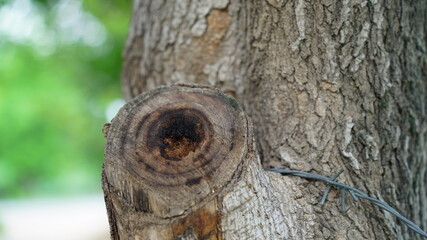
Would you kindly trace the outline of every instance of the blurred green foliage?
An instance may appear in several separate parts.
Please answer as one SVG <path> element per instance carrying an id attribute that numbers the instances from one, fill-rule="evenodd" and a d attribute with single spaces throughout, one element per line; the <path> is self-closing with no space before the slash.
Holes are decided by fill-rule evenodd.
<path id="1" fill-rule="evenodd" d="M 8 38 L 7 34 L 0 35 L 0 198 L 90 193 L 101 191 L 100 174 L 103 157 L 103 148 L 105 141 L 101 131 L 103 125 L 106 121 L 105 110 L 108 104 L 113 100 L 121 97 L 119 77 L 122 63 L 121 55 L 129 24 L 131 13 L 131 1 L 93 0 L 79 2 L 85 14 L 101 24 L 105 30 L 106 34 L 101 44 L 91 46 L 81 41 L 62 43 L 53 41 L 54 46 L 47 53 L 39 50 L 40 47 L 30 41 L 17 41 Z M 38 9 L 46 26 L 54 32 L 53 36 L 59 35 L 55 28 L 55 10 L 60 1 L 38 0 L 26 0 Z M 5 6 L 13 1 L 1 1 L 0 7 Z"/>

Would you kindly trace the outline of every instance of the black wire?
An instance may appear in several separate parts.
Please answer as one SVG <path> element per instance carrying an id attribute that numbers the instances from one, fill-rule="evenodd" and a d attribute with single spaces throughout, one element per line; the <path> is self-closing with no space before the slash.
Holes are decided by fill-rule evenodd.
<path id="1" fill-rule="evenodd" d="M 426 238 L 427 238 L 427 233 L 424 231 L 417 225 L 406 218 L 385 202 L 371 197 L 366 194 L 360 190 L 350 186 L 334 180 L 325 176 L 319 175 L 297 170 L 290 170 L 275 168 L 265 170 L 272 172 L 279 173 L 283 175 L 289 175 L 298 176 L 303 178 L 312 179 L 323 181 L 333 186 L 338 189 L 347 191 L 350 193 L 354 200 L 358 200 L 355 197 L 366 199 L 372 202 L 379 207 L 388 212 L 394 215 L 401 220 L 411 229 Z"/>

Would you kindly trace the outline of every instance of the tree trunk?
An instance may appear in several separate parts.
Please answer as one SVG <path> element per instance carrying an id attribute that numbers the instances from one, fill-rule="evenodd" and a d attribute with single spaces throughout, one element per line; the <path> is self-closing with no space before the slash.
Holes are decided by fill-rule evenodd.
<path id="1" fill-rule="evenodd" d="M 299 214 L 289 214 L 298 203 L 278 197 L 280 192 L 285 190 L 276 189 L 264 172 L 255 149 L 251 127 L 246 116 L 235 100 L 218 91 L 206 87 L 186 86 L 173 86 L 154 90 L 138 96 L 126 105 L 114 119 L 108 133 L 103 174 L 103 183 L 109 213 L 113 239 L 264 239 L 303 238 L 299 224 L 306 225 L 304 218 L 298 218 Z M 280 187 L 287 187 L 286 183 L 276 175 Z"/>
<path id="2" fill-rule="evenodd" d="M 161 85 L 172 85 L 178 83 L 192 83 L 212 85 L 237 98 L 253 122 L 255 139 L 263 166 L 296 169 L 331 176 L 341 167 L 346 170 L 339 180 L 365 191 L 373 197 L 385 200 L 424 229 L 427 229 L 427 112 L 427 62 L 426 51 L 427 1 L 317 1 L 312 3 L 304 1 L 257 0 L 251 1 L 204 0 L 146 1 L 135 1 L 133 19 L 127 42 L 122 80 L 124 94 L 128 101 L 141 93 Z M 249 151 L 248 157 L 242 157 L 242 176 L 232 176 L 234 187 L 214 196 L 197 198 L 197 205 L 183 201 L 186 211 L 176 215 L 169 213 L 168 224 L 194 225 L 202 216 L 211 216 L 200 211 L 215 213 L 216 239 L 419 239 L 421 238 L 389 214 L 383 212 L 368 202 L 360 201 L 344 213 L 339 211 L 339 194 L 333 190 L 325 205 L 318 204 L 324 189 L 324 184 L 293 177 L 283 177 L 261 171 L 256 162 L 258 153 Z M 153 232 L 164 233 L 156 226 L 164 224 L 134 213 L 131 218 L 123 217 L 123 211 L 117 214 L 112 190 L 106 187 L 106 195 L 114 239 L 150 239 L 151 235 L 132 235 L 135 228 L 134 218 Z M 125 171 L 117 170 L 117 179 L 106 174 L 106 182 L 122 182 L 139 181 L 129 167 Z M 237 197 L 231 210 L 215 210 L 228 194 Z M 205 236 L 195 227 L 173 232 L 175 237 L 184 235 Z M 247 218 L 240 216 L 241 224 L 232 219 L 233 210 L 236 215 L 249 213 Z M 134 199 L 131 191 L 119 193 L 125 198 Z M 152 190 L 142 196 L 165 196 Z M 234 195 L 240 187 L 246 194 Z M 172 195 L 167 195 L 162 204 L 166 204 Z"/>

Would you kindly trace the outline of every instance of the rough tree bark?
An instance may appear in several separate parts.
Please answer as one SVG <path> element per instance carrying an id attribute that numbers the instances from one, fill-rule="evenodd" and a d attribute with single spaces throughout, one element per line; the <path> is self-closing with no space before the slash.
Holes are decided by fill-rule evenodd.
<path id="1" fill-rule="evenodd" d="M 293 208 L 299 203 L 279 196 L 289 186 L 277 175 L 275 185 L 264 173 L 255 149 L 250 123 L 236 101 L 219 91 L 207 87 L 185 86 L 176 86 L 157 89 L 139 96 L 128 103 L 114 119 L 108 132 L 103 175 L 103 182 L 113 239 L 266 239 L 303 238 L 303 232 L 299 225 L 305 225 L 305 219 L 298 213 L 293 213 Z"/>
<path id="2" fill-rule="evenodd" d="M 372 196 L 386 201 L 423 228 L 427 230 L 427 107 L 427 62 L 426 51 L 427 1 L 303 1 L 260 0 L 248 1 L 208 0 L 200 1 L 188 0 L 160 1 L 136 0 L 134 6 L 133 18 L 126 47 L 122 81 L 124 96 L 129 100 L 141 93 L 161 85 L 172 85 L 178 83 L 195 83 L 212 85 L 237 98 L 253 122 L 255 139 L 263 166 L 290 168 L 332 176 L 340 167 L 346 170 L 339 180 L 363 190 Z M 339 211 L 339 193 L 331 194 L 326 205 L 318 205 L 324 187 L 323 183 L 308 181 L 294 177 L 282 177 L 255 170 L 250 181 L 263 182 L 256 190 L 251 191 L 236 209 L 252 211 L 244 202 L 257 201 L 259 192 L 269 186 L 273 189 L 261 194 L 278 207 L 278 220 L 269 220 L 269 214 L 264 215 L 260 225 L 266 230 L 257 237 L 250 235 L 253 227 L 236 229 L 248 239 L 418 239 L 419 237 L 390 215 L 381 211 L 367 202 L 359 202 L 344 213 Z M 234 226 L 223 223 L 216 233 L 233 232 L 226 226 Z M 281 229 L 278 236 L 272 235 L 271 229 Z M 274 211 L 274 207 L 260 208 L 265 212 Z M 182 219 L 192 215 L 189 211 Z"/>

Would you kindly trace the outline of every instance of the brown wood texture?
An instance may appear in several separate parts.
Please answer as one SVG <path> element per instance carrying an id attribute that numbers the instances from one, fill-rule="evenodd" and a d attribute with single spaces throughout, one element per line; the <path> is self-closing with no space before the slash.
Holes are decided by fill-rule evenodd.
<path id="1" fill-rule="evenodd" d="M 235 100 L 218 91 L 207 87 L 176 86 L 157 89 L 139 96 L 125 105 L 114 119 L 108 131 L 103 174 L 103 184 L 113 239 L 193 239 L 223 239 L 220 225 L 221 199 L 218 195 L 224 192 L 234 182 L 238 180 L 241 174 L 243 162 L 248 158 L 248 147 L 251 143 L 251 136 L 249 136 L 247 119 Z"/>
<path id="2" fill-rule="evenodd" d="M 213 88 L 193 85 L 179 85 L 158 88 L 140 95 L 125 105 L 114 119 L 106 132 L 107 140 L 103 170 L 103 187 L 111 230 L 112 239 L 166 239 L 192 239 L 196 240 L 243 239 L 303 239 L 305 230 L 311 224 L 294 209 L 298 204 L 293 193 L 286 191 L 291 188 L 287 183 L 288 179 L 275 174 L 265 174 L 255 148 L 251 124 L 236 100 Z"/>
<path id="3" fill-rule="evenodd" d="M 254 134 L 263 167 L 280 167 L 301 170 L 331 176 L 342 167 L 346 171 L 337 179 L 362 190 L 374 197 L 385 200 L 423 228 L 427 230 L 427 84 L 426 1 L 371 0 L 367 1 L 303 1 L 258 0 L 250 1 L 209 0 L 199 1 L 188 0 L 158 1 L 136 0 L 126 48 L 122 78 L 123 91 L 127 100 L 160 86 L 181 83 L 208 84 L 236 97 L 254 124 Z M 227 234 L 235 231 L 250 239 L 419 239 L 421 238 L 390 215 L 381 211 L 370 203 L 360 201 L 343 214 L 339 209 L 340 193 L 332 190 L 326 205 L 319 205 L 325 185 L 321 183 L 263 173 L 255 166 L 228 196 L 236 196 L 236 205 L 223 197 L 222 209 L 238 209 L 233 213 L 222 215 L 221 225 L 225 239 L 239 239 Z M 182 146 L 195 147 L 186 139 L 179 141 L 168 150 L 175 156 L 185 155 L 186 151 L 176 151 Z M 277 224 L 269 222 L 273 217 L 257 218 L 256 210 L 277 216 Z M 238 214 L 250 212 L 252 222 Z M 128 226 L 123 218 L 121 227 Z M 279 231 L 276 225 L 284 226 Z M 237 194 L 237 188 L 244 189 Z"/>

